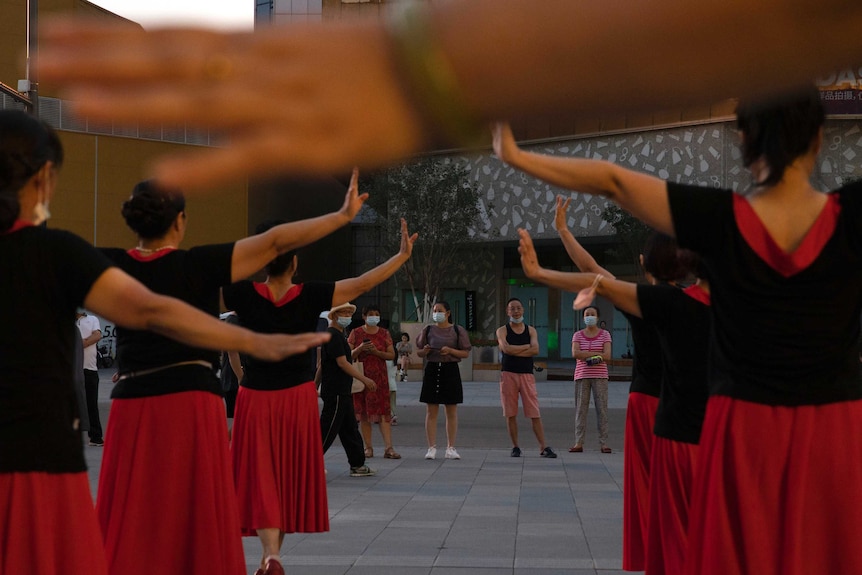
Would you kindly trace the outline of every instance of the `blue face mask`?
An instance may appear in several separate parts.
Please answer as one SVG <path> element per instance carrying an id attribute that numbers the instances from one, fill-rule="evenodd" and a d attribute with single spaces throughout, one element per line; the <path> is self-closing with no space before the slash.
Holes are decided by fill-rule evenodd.
<path id="1" fill-rule="evenodd" d="M 595 316 L 585 316 L 584 318 L 584 322 L 586 326 L 591 327 L 597 325 L 599 319 Z"/>
<path id="2" fill-rule="evenodd" d="M 380 316 L 367 316 L 366 319 L 366 324 L 373 327 L 378 325 L 380 321 Z"/>
<path id="3" fill-rule="evenodd" d="M 346 317 L 341 316 L 337 317 L 337 322 L 340 326 L 345 328 L 349 326 L 352 321 L 352 317 L 348 316 Z"/>
<path id="4" fill-rule="evenodd" d="M 432 315 L 432 320 L 436 323 L 440 323 L 445 321 L 446 320 L 446 316 L 445 312 L 433 312 Z"/>
<path id="5" fill-rule="evenodd" d="M 518 324 L 523 323 L 524 319 L 523 316 L 515 318 L 516 317 L 509 316 L 509 320 L 511 323 Z"/>

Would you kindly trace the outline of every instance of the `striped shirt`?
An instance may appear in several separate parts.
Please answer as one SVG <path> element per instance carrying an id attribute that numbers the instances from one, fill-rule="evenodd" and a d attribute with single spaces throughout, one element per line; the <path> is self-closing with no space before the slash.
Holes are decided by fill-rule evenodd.
<path id="1" fill-rule="evenodd" d="M 598 335 L 591 338 L 586 336 L 583 330 L 575 332 L 572 339 L 572 343 L 578 343 L 580 350 L 594 352 L 596 356 L 601 354 L 605 343 L 610 343 L 612 340 L 609 332 L 600 328 Z M 578 359 L 576 365 L 574 376 L 575 380 L 590 378 L 600 378 L 607 379 L 608 375 L 607 364 L 603 362 L 592 366 L 590 366 L 583 360 Z"/>

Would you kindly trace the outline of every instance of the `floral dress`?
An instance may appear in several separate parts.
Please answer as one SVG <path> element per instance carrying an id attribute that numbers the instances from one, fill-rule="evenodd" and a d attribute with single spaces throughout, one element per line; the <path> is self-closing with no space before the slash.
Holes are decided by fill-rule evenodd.
<path id="1" fill-rule="evenodd" d="M 391 421 L 390 392 L 386 360 L 376 356 L 364 353 L 360 353 L 357 357 L 358 361 L 362 362 L 365 376 L 373 380 L 378 388 L 374 391 L 367 390 L 353 394 L 354 405 L 357 421 L 366 420 L 376 423 L 382 419 L 387 422 Z M 347 339 L 352 349 L 362 345 L 363 340 L 367 339 L 371 340 L 377 349 L 384 352 L 394 343 L 388 330 L 380 328 L 374 335 L 366 332 L 363 326 L 352 331 Z"/>

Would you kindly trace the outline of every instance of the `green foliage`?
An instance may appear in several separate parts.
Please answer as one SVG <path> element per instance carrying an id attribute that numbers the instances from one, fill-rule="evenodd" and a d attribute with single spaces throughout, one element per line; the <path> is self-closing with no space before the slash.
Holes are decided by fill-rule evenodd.
<path id="1" fill-rule="evenodd" d="M 360 190 L 371 193 L 367 204 L 379 214 L 386 246 L 395 251 L 400 240 L 400 219 L 405 218 L 411 233 L 418 232 L 419 237 L 414 246 L 412 257 L 399 273 L 397 278 L 407 282 L 412 292 L 418 320 L 425 321 L 430 315 L 430 310 L 453 271 L 459 245 L 469 238 L 469 230 L 477 224 L 479 213 L 479 189 L 470 179 L 470 170 L 461 163 L 433 158 L 426 158 L 419 161 L 401 165 L 371 176 L 360 185 Z"/>
<path id="2" fill-rule="evenodd" d="M 633 263 L 640 272 L 639 257 L 647 238 L 651 232 L 651 228 L 621 208 L 613 204 L 608 204 L 602 214 L 602 219 L 613 227 L 619 242 L 619 248 L 613 250 L 621 259 Z"/>

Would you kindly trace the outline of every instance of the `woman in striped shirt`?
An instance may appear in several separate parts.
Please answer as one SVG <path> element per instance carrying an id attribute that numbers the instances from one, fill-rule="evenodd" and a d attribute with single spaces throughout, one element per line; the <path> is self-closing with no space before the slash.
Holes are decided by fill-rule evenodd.
<path id="1" fill-rule="evenodd" d="M 584 309 L 584 318 L 585 328 L 574 333 L 572 340 L 572 355 L 577 361 L 574 375 L 576 412 L 575 425 L 575 443 L 568 451 L 573 452 L 582 452 L 591 390 L 597 414 L 599 439 L 602 453 L 610 453 L 611 449 L 606 445 L 608 432 L 607 418 L 608 402 L 608 373 L 606 361 L 611 358 L 611 337 L 608 331 L 598 327 L 599 308 L 591 306 Z"/>

